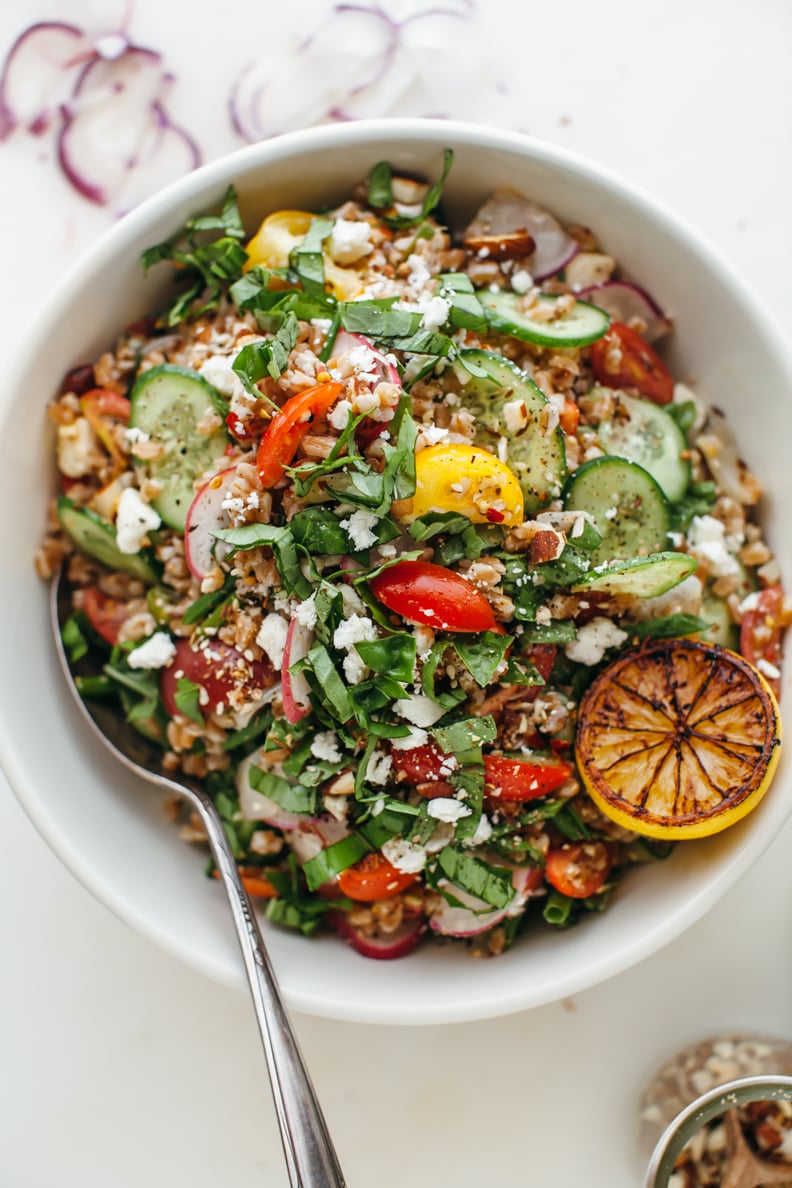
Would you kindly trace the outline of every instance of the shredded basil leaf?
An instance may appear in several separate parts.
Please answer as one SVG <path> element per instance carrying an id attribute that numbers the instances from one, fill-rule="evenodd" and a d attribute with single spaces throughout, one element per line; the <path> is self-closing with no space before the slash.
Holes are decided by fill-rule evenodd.
<path id="1" fill-rule="evenodd" d="M 231 368 L 241 380 L 248 392 L 260 399 L 263 395 L 256 385 L 265 375 L 278 380 L 288 365 L 289 354 L 296 344 L 299 334 L 299 324 L 294 312 L 289 312 L 285 316 L 280 327 L 272 338 L 263 342 L 254 342 L 243 347 L 236 357 Z"/>
<path id="2" fill-rule="evenodd" d="M 443 186 L 453 163 L 453 150 L 447 148 L 444 153 L 444 163 L 440 179 L 430 187 L 425 196 L 420 210 L 416 215 L 410 216 L 388 213 L 393 206 L 392 175 L 392 168 L 389 162 L 383 161 L 376 164 L 370 175 L 368 195 L 369 204 L 379 212 L 384 222 L 392 228 L 404 228 L 413 226 L 423 221 L 437 206 L 441 198 Z"/>
<path id="3" fill-rule="evenodd" d="M 431 732 L 440 749 L 447 754 L 455 754 L 477 748 L 495 741 L 497 734 L 497 727 L 491 715 L 481 717 L 470 717 L 446 726 L 435 726 Z"/>
<path id="4" fill-rule="evenodd" d="M 706 620 L 694 615 L 683 613 L 678 613 L 638 623 L 628 624 L 623 624 L 624 629 L 629 632 L 631 637 L 640 639 L 651 638 L 658 638 L 662 639 L 680 637 L 706 631 L 712 624 Z"/>
<path id="5" fill-rule="evenodd" d="M 81 628 L 80 617 L 76 612 L 68 618 L 61 629 L 61 637 L 64 647 L 68 650 L 71 663 L 75 664 L 89 652 L 89 645 Z"/>
<path id="6" fill-rule="evenodd" d="M 287 812 L 311 814 L 316 813 L 317 797 L 316 791 L 298 784 L 293 784 L 276 774 L 251 765 L 249 769 L 249 781 L 254 790 L 273 801 Z"/>
<path id="7" fill-rule="evenodd" d="M 354 645 L 362 660 L 374 672 L 390 676 L 395 681 L 408 682 L 413 679 L 416 660 L 416 641 L 413 635 L 397 633 L 387 637 L 370 641 L 362 641 Z"/>
<path id="8" fill-rule="evenodd" d="M 370 851 L 370 846 L 360 834 L 351 834 L 323 850 L 303 865 L 303 872 L 308 888 L 312 891 L 351 866 Z"/>
<path id="9" fill-rule="evenodd" d="M 485 687 L 491 683 L 506 653 L 514 641 L 511 636 L 487 631 L 475 636 L 455 639 L 454 648 L 465 666 L 478 684 Z"/>
<path id="10" fill-rule="evenodd" d="M 456 328 L 483 331 L 489 327 L 484 310 L 467 273 L 445 273 L 438 276 L 438 295 L 450 302 L 448 321 Z"/>
<path id="11" fill-rule="evenodd" d="M 450 882 L 496 908 L 506 908 L 515 897 L 511 870 L 495 866 L 473 857 L 452 846 L 446 846 L 438 856 L 438 865 Z"/>
<path id="12" fill-rule="evenodd" d="M 325 277 L 322 244 L 332 233 L 333 223 L 330 219 L 318 217 L 313 220 L 303 240 L 292 250 L 290 261 L 302 284 L 304 291 L 311 296 L 315 294 L 325 295 Z"/>
<path id="13" fill-rule="evenodd" d="M 526 644 L 554 644 L 565 643 L 576 639 L 577 631 L 574 622 L 570 620 L 559 620 L 547 624 L 525 623 L 522 639 Z"/>
<path id="14" fill-rule="evenodd" d="M 204 721 L 200 709 L 200 686 L 185 677 L 177 679 L 177 687 L 174 696 L 174 701 L 179 711 L 185 716 L 203 727 Z"/>
<path id="15" fill-rule="evenodd" d="M 711 511 L 717 497 L 717 488 L 714 482 L 708 480 L 692 484 L 683 498 L 670 505 L 671 519 L 670 529 L 675 532 L 686 532 L 694 516 L 702 516 Z"/>

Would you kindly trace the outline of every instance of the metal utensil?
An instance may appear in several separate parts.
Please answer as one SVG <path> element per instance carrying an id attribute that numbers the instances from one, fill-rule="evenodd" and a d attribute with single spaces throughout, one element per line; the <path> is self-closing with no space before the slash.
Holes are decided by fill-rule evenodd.
<path id="1" fill-rule="evenodd" d="M 94 675 L 100 670 L 96 664 L 90 671 L 88 658 L 72 666 L 62 642 L 61 629 L 72 610 L 69 585 L 62 574 L 53 582 L 51 593 L 51 622 L 57 653 L 69 688 L 87 724 L 112 754 L 131 772 L 167 791 L 185 797 L 200 815 L 231 911 L 243 957 L 265 1055 L 291 1185 L 295 1188 L 346 1188 L 341 1168 L 275 978 L 248 894 L 243 887 L 220 817 L 211 799 L 199 783 L 183 776 L 176 780 L 162 771 L 160 749 L 127 723 L 121 713 L 100 701 L 83 702 L 74 682 L 76 668 L 80 675 Z"/>
<path id="2" fill-rule="evenodd" d="M 739 1078 L 720 1085 L 696 1098 L 672 1120 L 658 1141 L 648 1168 L 643 1188 L 666 1188 L 677 1158 L 696 1132 L 714 1118 L 724 1114 L 727 1131 L 727 1150 L 729 1161 L 721 1188 L 759 1188 L 763 1185 L 792 1182 L 792 1167 L 757 1158 L 747 1147 L 736 1113 L 737 1107 L 760 1101 L 792 1099 L 792 1077 L 776 1075 Z"/>

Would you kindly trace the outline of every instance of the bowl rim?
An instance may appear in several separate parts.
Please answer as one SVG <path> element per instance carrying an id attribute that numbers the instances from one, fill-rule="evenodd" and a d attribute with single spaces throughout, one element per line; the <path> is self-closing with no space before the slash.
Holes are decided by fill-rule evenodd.
<path id="1" fill-rule="evenodd" d="M 766 329 L 779 369 L 787 375 L 792 392 L 792 350 L 776 319 L 743 276 L 701 233 L 662 201 L 616 172 L 582 155 L 530 136 L 467 121 L 393 118 L 326 125 L 288 133 L 232 151 L 204 165 L 150 197 L 104 232 L 76 258 L 36 311 L 18 345 L 8 372 L 7 391 L 18 389 L 32 352 L 55 312 L 97 272 L 142 231 L 176 204 L 188 204 L 214 186 L 231 184 L 236 173 L 274 164 L 279 158 L 306 154 L 331 142 L 340 148 L 366 142 L 384 159 L 390 143 L 412 140 L 416 144 L 442 148 L 446 142 L 521 155 L 552 169 L 569 171 L 586 184 L 593 182 L 646 213 L 706 263 L 720 284 L 738 295 L 741 302 Z M 327 1003 L 313 990 L 287 990 L 289 1005 L 306 1013 L 359 1022 L 409 1024 L 454 1022 L 494 1017 L 553 1002 L 592 987 L 654 954 L 703 917 L 742 877 L 768 847 L 775 833 L 792 811 L 792 795 L 786 808 L 777 810 L 765 830 L 748 835 L 737 854 L 681 910 L 579 972 L 572 971 L 552 993 L 530 993 L 531 986 L 456 1004 L 381 1010 L 373 1004 L 346 1010 L 343 1003 Z M 180 941 L 98 875 L 51 818 L 45 801 L 25 773 L 25 760 L 0 716 L 0 764 L 19 804 L 49 847 L 83 886 L 127 925 L 185 963 L 221 983 L 241 989 L 245 984 L 241 960 L 233 967 Z M 0 433 L 9 414 L 10 401 L 0 399 Z"/>

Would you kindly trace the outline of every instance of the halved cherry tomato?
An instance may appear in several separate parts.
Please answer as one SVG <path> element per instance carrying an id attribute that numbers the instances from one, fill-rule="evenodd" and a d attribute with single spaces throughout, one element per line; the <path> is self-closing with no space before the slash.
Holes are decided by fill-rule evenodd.
<path id="1" fill-rule="evenodd" d="M 545 873 L 547 881 L 558 891 L 572 898 L 585 898 L 596 893 L 606 881 L 610 873 L 612 865 L 610 849 L 606 843 L 598 842 L 567 843 L 547 853 Z"/>
<path id="2" fill-rule="evenodd" d="M 170 665 L 161 671 L 160 690 L 163 704 L 168 714 L 173 716 L 180 711 L 175 699 L 179 678 L 185 678 L 202 687 L 207 695 L 206 704 L 200 707 L 202 713 L 221 712 L 220 707 L 228 708 L 228 697 L 232 690 L 241 690 L 246 701 L 252 702 L 266 689 L 276 683 L 276 675 L 270 664 L 264 661 L 249 661 L 235 648 L 217 639 L 205 639 L 203 647 L 193 648 L 187 639 L 176 642 L 176 653 Z"/>
<path id="3" fill-rule="evenodd" d="M 461 575 L 434 564 L 420 561 L 400 561 L 373 578 L 370 587 L 376 598 L 390 610 L 400 615 L 409 622 L 462 633 L 487 631 L 502 631 L 485 596 L 468 580 Z"/>
<path id="4" fill-rule="evenodd" d="M 673 400 L 674 380 L 663 362 L 653 349 L 638 333 L 622 323 L 613 323 L 607 333 L 591 346 L 591 362 L 597 381 L 611 388 L 635 389 L 642 396 L 658 404 L 666 404 Z M 615 348 L 621 352 L 621 359 L 618 365 L 611 365 L 611 353 Z"/>
<path id="5" fill-rule="evenodd" d="M 226 417 L 226 425 L 229 431 L 238 441 L 249 442 L 261 436 L 269 423 L 255 414 L 242 420 L 236 413 L 229 412 Z"/>
<path id="6" fill-rule="evenodd" d="M 349 898 L 359 902 L 372 902 L 397 895 L 416 881 L 416 874 L 399 871 L 382 853 L 376 851 L 366 855 L 338 876 L 338 886 L 341 892 Z"/>
<path id="7" fill-rule="evenodd" d="M 264 488 L 270 488 L 283 477 L 285 467 L 291 463 L 302 439 L 309 432 L 312 423 L 324 415 L 336 400 L 344 386 L 337 382 L 327 382 L 312 387 L 290 398 L 279 412 L 274 415 L 262 436 L 257 455 L 257 465 L 261 482 Z"/>
<path id="8" fill-rule="evenodd" d="M 781 585 L 767 586 L 758 595 L 756 606 L 744 613 L 740 635 L 740 652 L 753 666 L 757 667 L 777 697 L 780 692 L 780 679 L 763 671 L 764 665 L 770 665 L 774 669 L 780 669 L 782 650 L 781 645 L 783 630 L 780 621 L 780 613 L 784 595 Z"/>
<path id="9" fill-rule="evenodd" d="M 118 643 L 120 630 L 123 624 L 129 616 L 129 612 L 124 603 L 104 594 L 98 587 L 88 587 L 83 592 L 82 607 L 92 627 L 105 641 L 114 646 Z"/>
<path id="10" fill-rule="evenodd" d="M 548 795 L 559 788 L 567 779 L 573 770 L 572 765 L 565 761 L 547 756 L 536 760 L 490 755 L 484 755 L 485 795 L 492 800 L 527 801 Z M 434 744 L 430 743 L 407 750 L 392 750 L 393 767 L 397 774 L 417 787 L 423 795 L 432 798 L 434 784 L 442 787 L 444 792 L 435 794 L 448 794 L 441 765 L 449 758 Z"/>
<path id="11" fill-rule="evenodd" d="M 264 873 L 255 867 L 238 867 L 240 878 L 245 889 L 251 898 L 275 898 L 279 893 Z M 215 870 L 212 873 L 214 878 L 220 879 L 219 871 Z"/>

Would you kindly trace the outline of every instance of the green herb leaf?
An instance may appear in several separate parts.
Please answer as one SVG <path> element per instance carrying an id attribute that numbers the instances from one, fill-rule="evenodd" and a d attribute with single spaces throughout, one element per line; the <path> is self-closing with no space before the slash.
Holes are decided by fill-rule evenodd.
<path id="1" fill-rule="evenodd" d="M 431 732 L 440 749 L 447 754 L 456 754 L 480 747 L 488 743 L 494 742 L 497 736 L 497 727 L 491 715 L 481 717 L 470 717 L 446 726 L 435 726 Z"/>
<path id="2" fill-rule="evenodd" d="M 678 613 L 634 624 L 623 623 L 624 630 L 628 631 L 631 637 L 640 639 L 651 638 L 658 638 L 663 639 L 681 637 L 706 631 L 712 624 L 706 620 L 694 615 L 682 613 Z"/>
<path id="3" fill-rule="evenodd" d="M 246 550 L 263 546 L 271 546 L 280 577 L 287 592 L 305 600 L 312 595 L 312 588 L 300 569 L 299 560 L 292 532 L 288 526 L 281 526 L 258 524 L 248 524 L 237 528 L 218 530 L 211 534 L 216 538 L 229 544 L 233 551 Z"/>
<path id="4" fill-rule="evenodd" d="M 319 643 L 309 651 L 306 658 L 306 670 L 312 673 L 323 699 L 331 710 L 334 716 L 345 723 L 352 715 L 352 708 L 347 687 L 344 683 L 326 647 Z"/>
<path id="5" fill-rule="evenodd" d="M 369 204 L 381 213 L 382 220 L 391 228 L 406 228 L 422 222 L 437 206 L 441 198 L 443 186 L 453 163 L 453 150 L 446 148 L 444 155 L 444 164 L 440 179 L 429 188 L 423 201 L 420 212 L 413 216 L 408 216 L 386 213 L 393 205 L 392 178 L 392 169 L 387 160 L 377 163 L 371 173 L 369 183 Z"/>
<path id="6" fill-rule="evenodd" d="M 317 797 L 316 791 L 298 784 L 293 784 L 272 772 L 265 771 L 252 764 L 249 769 L 249 781 L 254 790 L 276 803 L 287 812 L 311 814 L 316 813 Z"/>
<path id="7" fill-rule="evenodd" d="M 370 846 L 360 834 L 353 834 L 326 848 L 303 865 L 303 872 L 308 888 L 312 891 L 351 866 L 370 851 Z"/>
<path id="8" fill-rule="evenodd" d="M 393 204 L 392 181 L 392 171 L 389 162 L 381 161 L 375 165 L 370 174 L 368 192 L 368 204 L 375 209 L 387 208 Z"/>
<path id="9" fill-rule="evenodd" d="M 453 327 L 481 331 L 488 329 L 488 322 L 483 308 L 467 273 L 446 273 L 438 276 L 438 295 L 449 301 L 451 305 L 448 319 Z"/>
<path id="10" fill-rule="evenodd" d="M 575 624 L 570 620 L 558 621 L 547 624 L 538 624 L 534 622 L 525 624 L 522 639 L 527 644 L 554 644 L 565 643 L 576 639 L 577 635 Z"/>
<path id="11" fill-rule="evenodd" d="M 510 635 L 501 635 L 489 630 L 475 636 L 455 639 L 454 648 L 465 666 L 478 684 L 485 687 L 491 682 L 506 653 L 514 641 Z"/>
<path id="12" fill-rule="evenodd" d="M 260 399 L 264 396 L 255 385 L 266 376 L 278 380 L 288 365 L 289 354 L 296 344 L 299 334 L 299 323 L 294 313 L 290 312 L 285 315 L 282 324 L 272 339 L 262 342 L 256 342 L 246 345 L 237 355 L 232 365 L 233 370 L 251 394 Z"/>
<path id="13" fill-rule="evenodd" d="M 179 712 L 203 728 L 204 722 L 200 709 L 200 686 L 185 677 L 177 679 L 177 687 L 174 700 Z"/>
<path id="14" fill-rule="evenodd" d="M 438 865 L 450 882 L 496 908 L 506 908 L 515 897 L 511 870 L 491 865 L 452 846 L 448 846 L 439 853 Z"/>
<path id="15" fill-rule="evenodd" d="M 89 645 L 82 631 L 79 616 L 75 613 L 68 618 L 61 629 L 61 637 L 64 647 L 68 650 L 71 663 L 75 664 L 89 652 Z"/>
<path id="16" fill-rule="evenodd" d="M 707 514 L 711 511 L 717 497 L 717 487 L 713 481 L 703 481 L 691 485 L 686 495 L 680 500 L 670 505 L 671 517 L 671 530 L 675 532 L 686 532 L 694 516 L 702 516 Z"/>
<path id="17" fill-rule="evenodd" d="M 413 635 L 397 633 L 387 637 L 370 641 L 362 641 L 354 645 L 363 662 L 373 671 L 390 676 L 395 681 L 410 682 L 413 678 L 416 659 L 416 641 Z"/>
<path id="18" fill-rule="evenodd" d="M 188 626 L 202 621 L 228 599 L 234 584 L 230 577 L 219 589 L 202 595 L 188 606 L 182 617 L 183 623 Z"/>
<path id="19" fill-rule="evenodd" d="M 324 295 L 325 287 L 325 277 L 322 244 L 331 234 L 333 229 L 333 222 L 326 218 L 314 218 L 303 240 L 291 251 L 290 262 L 301 281 L 304 291 L 310 295 L 317 294 Z"/>
<path id="20" fill-rule="evenodd" d="M 290 522 L 291 532 L 296 543 L 306 549 L 309 553 L 322 555 L 343 554 L 348 551 L 349 545 L 346 532 L 341 528 L 339 518 L 327 508 L 309 507 L 297 512 Z"/>

